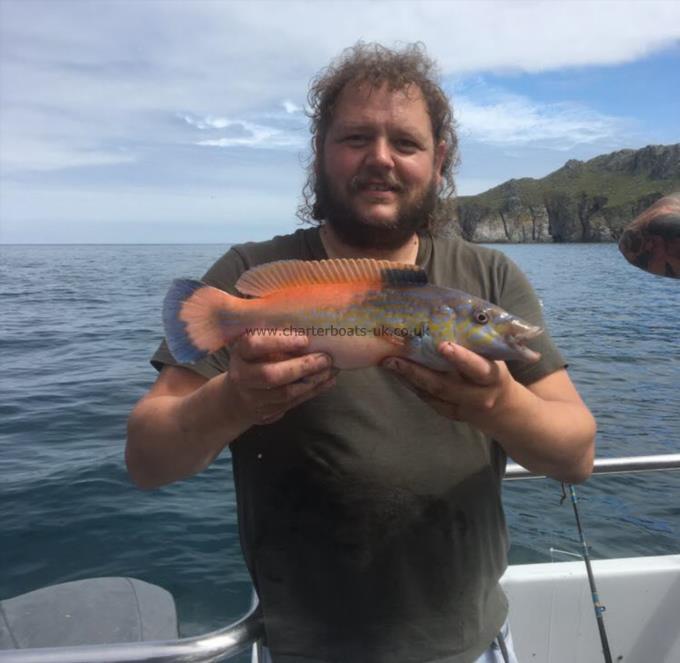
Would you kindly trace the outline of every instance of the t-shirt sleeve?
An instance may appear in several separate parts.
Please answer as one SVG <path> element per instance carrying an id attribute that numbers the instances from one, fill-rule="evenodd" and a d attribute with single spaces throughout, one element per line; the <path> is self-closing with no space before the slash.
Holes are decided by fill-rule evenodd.
<path id="1" fill-rule="evenodd" d="M 225 347 L 197 362 L 192 364 L 183 364 L 176 361 L 170 352 L 164 338 L 150 360 L 153 367 L 159 371 L 165 366 L 179 366 L 187 368 L 209 379 L 227 371 L 229 364 L 229 353 Z M 240 253 L 234 249 L 230 249 L 227 253 L 217 260 L 201 279 L 204 283 L 221 289 L 234 295 L 239 294 L 234 285 L 243 272 L 246 271 L 246 266 Z"/>
<path id="2" fill-rule="evenodd" d="M 527 342 L 527 346 L 541 354 L 541 358 L 536 363 L 530 363 L 519 360 L 507 361 L 508 368 L 515 379 L 526 386 L 562 368 L 566 368 L 567 364 L 549 334 L 544 317 L 541 303 L 529 281 L 516 264 L 506 257 L 500 267 L 500 292 L 499 305 L 509 312 L 531 323 L 539 326 L 544 330 L 542 334 Z"/>

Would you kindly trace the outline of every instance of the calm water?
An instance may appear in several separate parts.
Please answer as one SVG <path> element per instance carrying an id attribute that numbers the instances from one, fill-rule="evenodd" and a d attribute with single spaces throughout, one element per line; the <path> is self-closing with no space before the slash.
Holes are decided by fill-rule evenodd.
<path id="1" fill-rule="evenodd" d="M 219 627 L 243 614 L 249 605 L 250 584 L 240 553 L 235 518 L 230 459 L 228 452 L 201 476 L 154 492 L 139 492 L 128 482 L 123 461 L 126 418 L 131 408 L 156 377 L 147 360 L 161 337 L 159 305 L 172 277 L 199 276 L 227 247 L 199 244 L 191 246 L 0 246 L 0 528 L 0 599 L 55 583 L 95 576 L 133 576 L 165 587 L 176 597 L 183 636 Z M 502 248 L 526 271 L 543 301 L 550 330 L 569 361 L 572 378 L 599 421 L 598 454 L 602 456 L 680 452 L 680 283 L 644 273 L 627 265 L 613 245 L 517 245 Z M 680 553 L 680 473 L 660 473 L 644 476 L 597 478 L 581 489 L 583 523 L 595 558 Z M 511 562 L 548 561 L 551 547 L 579 552 L 570 506 L 559 506 L 560 486 L 552 481 L 513 482 L 505 488 L 508 518 L 513 541 Z"/>

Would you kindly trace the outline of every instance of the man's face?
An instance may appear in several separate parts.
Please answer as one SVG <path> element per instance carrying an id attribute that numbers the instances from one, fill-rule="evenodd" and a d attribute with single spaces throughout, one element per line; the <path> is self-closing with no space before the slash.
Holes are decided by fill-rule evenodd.
<path id="1" fill-rule="evenodd" d="M 323 146 L 321 169 L 318 175 L 318 187 L 327 220 L 343 241 L 354 247 L 396 248 L 404 244 L 421 225 L 434 208 L 441 177 L 440 172 L 446 145 L 435 146 L 427 106 L 418 87 L 412 85 L 402 90 L 390 91 L 386 84 L 376 88 L 366 84 L 348 84 L 340 95 Z"/>

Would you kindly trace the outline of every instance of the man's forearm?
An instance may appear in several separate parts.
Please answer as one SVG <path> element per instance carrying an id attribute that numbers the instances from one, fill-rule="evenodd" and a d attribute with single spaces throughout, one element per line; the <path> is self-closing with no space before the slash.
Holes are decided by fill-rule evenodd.
<path id="1" fill-rule="evenodd" d="M 129 419 L 126 459 L 130 475 L 140 487 L 153 488 L 195 474 L 209 465 L 224 448 L 252 426 L 270 424 L 282 418 L 288 410 L 331 388 L 335 381 L 330 357 L 322 353 L 306 353 L 308 338 L 278 334 L 270 336 L 243 335 L 230 349 L 230 370 L 208 380 L 185 367 L 165 366 L 149 393 L 136 406 Z"/>
<path id="2" fill-rule="evenodd" d="M 402 359 L 389 358 L 383 365 L 397 374 L 442 416 L 469 423 L 499 442 L 511 458 L 531 471 L 574 483 L 586 480 L 592 471 L 596 424 L 564 369 L 559 369 L 525 387 L 513 378 L 504 362 L 488 360 L 460 346 L 443 342 L 437 349 L 450 361 L 454 370 L 447 372 L 438 372 Z"/>
<path id="3" fill-rule="evenodd" d="M 595 421 L 586 406 L 577 402 L 545 399 L 516 382 L 508 399 L 499 405 L 498 411 L 489 417 L 480 416 L 474 424 L 499 442 L 510 457 L 530 471 L 573 483 L 584 481 L 590 474 L 594 457 Z"/>
<path id="4" fill-rule="evenodd" d="M 185 395 L 159 395 L 142 399 L 131 414 L 128 423 L 128 438 L 126 450 L 126 460 L 129 472 L 135 483 L 142 488 L 154 488 L 197 473 L 209 465 L 223 449 L 228 444 L 250 427 L 251 423 L 244 418 L 229 399 L 226 373 L 209 380 L 196 390 Z"/>

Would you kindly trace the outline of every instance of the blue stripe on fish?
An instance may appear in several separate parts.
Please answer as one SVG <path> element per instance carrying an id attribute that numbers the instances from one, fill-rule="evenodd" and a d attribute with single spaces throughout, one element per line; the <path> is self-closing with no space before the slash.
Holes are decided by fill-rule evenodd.
<path id="1" fill-rule="evenodd" d="M 163 321 L 165 329 L 167 343 L 173 357 L 180 363 L 193 363 L 205 357 L 208 353 L 195 347 L 188 336 L 186 323 L 180 319 L 180 313 L 185 302 L 199 289 L 205 286 L 202 282 L 185 279 L 175 279 L 164 299 L 163 308 Z"/>

